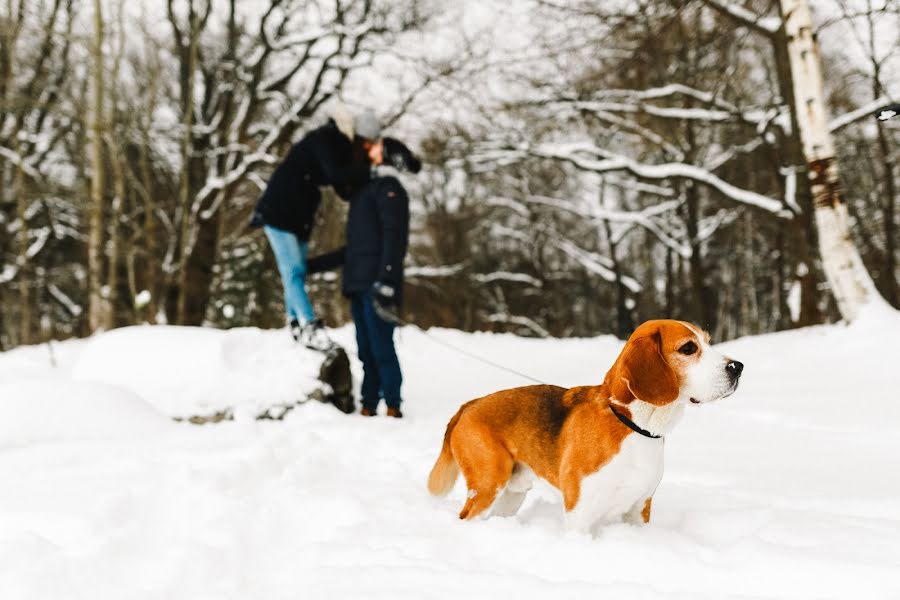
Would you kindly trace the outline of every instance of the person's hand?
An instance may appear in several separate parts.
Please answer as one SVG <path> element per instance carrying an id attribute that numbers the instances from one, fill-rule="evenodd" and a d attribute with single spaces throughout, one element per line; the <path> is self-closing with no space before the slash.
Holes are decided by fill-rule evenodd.
<path id="1" fill-rule="evenodd" d="M 422 165 L 420 160 L 416 157 L 408 147 L 398 140 L 387 137 L 383 139 L 383 160 L 399 170 L 405 170 L 414 173 L 418 173 L 421 169 Z"/>
<path id="2" fill-rule="evenodd" d="M 397 299 L 397 291 L 392 285 L 382 282 L 375 282 L 372 286 L 371 291 L 373 302 L 373 306 L 377 315 L 385 321 L 396 323 L 400 323 Z"/>
<path id="3" fill-rule="evenodd" d="M 372 144 L 368 150 L 368 155 L 370 160 L 372 164 L 377 166 L 383 164 L 384 160 L 384 147 L 383 140 L 379 140 Z"/>

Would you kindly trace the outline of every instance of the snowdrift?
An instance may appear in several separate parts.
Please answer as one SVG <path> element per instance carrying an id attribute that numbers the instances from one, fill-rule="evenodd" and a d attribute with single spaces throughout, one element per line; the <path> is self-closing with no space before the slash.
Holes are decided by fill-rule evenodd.
<path id="1" fill-rule="evenodd" d="M 75 352 L 65 347 L 71 343 L 55 344 L 57 348 L 63 347 L 64 364 L 52 368 L 50 351 L 42 346 L 12 352 L 18 365 L 36 376 L 43 375 L 80 382 L 106 384 L 128 390 L 163 414 L 178 419 L 218 420 L 225 418 L 281 417 L 286 411 L 311 398 L 324 398 L 333 390 L 319 378 L 324 356 L 295 344 L 286 332 L 243 328 L 225 331 L 205 328 L 166 326 L 136 326 L 105 332 L 80 342 Z"/>
<path id="2" fill-rule="evenodd" d="M 88 440 L 106 440 L 125 439 L 162 433 L 171 422 L 135 394 L 124 388 L 105 384 L 78 383 L 65 380 L 25 378 L 0 383 L 0 448 L 24 446 L 38 442 Z"/>

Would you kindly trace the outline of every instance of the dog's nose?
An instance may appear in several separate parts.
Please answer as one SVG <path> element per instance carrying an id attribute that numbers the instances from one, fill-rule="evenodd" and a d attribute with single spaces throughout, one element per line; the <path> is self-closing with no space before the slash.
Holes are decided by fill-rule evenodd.
<path id="1" fill-rule="evenodd" d="M 731 376 L 736 379 L 741 375 L 744 366 L 742 362 L 736 361 L 729 361 L 726 365 L 726 370 L 729 374 Z"/>

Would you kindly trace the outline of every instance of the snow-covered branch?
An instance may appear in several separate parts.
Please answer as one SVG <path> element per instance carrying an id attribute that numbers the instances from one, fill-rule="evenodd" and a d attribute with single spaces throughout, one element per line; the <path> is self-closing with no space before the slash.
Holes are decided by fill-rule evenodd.
<path id="1" fill-rule="evenodd" d="M 698 224 L 697 236 L 697 240 L 702 242 L 709 239 L 723 227 L 732 224 L 740 215 L 740 211 L 720 209 L 714 215 L 700 220 Z"/>
<path id="2" fill-rule="evenodd" d="M 833 133 L 845 127 L 869 116 L 883 106 L 891 102 L 890 97 L 882 96 L 854 110 L 832 119 L 828 124 L 829 131 Z"/>
<path id="3" fill-rule="evenodd" d="M 447 277 L 455 276 L 464 270 L 466 265 L 463 263 L 458 263 L 453 265 L 435 266 L 412 266 L 404 268 L 404 273 L 407 278 L 424 278 Z"/>
<path id="4" fill-rule="evenodd" d="M 607 257 L 582 249 L 569 240 L 561 237 L 551 238 L 550 243 L 575 261 L 588 271 L 597 275 L 610 282 L 615 282 L 617 278 L 613 268 L 612 261 Z M 627 276 L 621 276 L 619 281 L 633 293 L 641 292 L 642 287 L 636 280 Z"/>
<path id="5" fill-rule="evenodd" d="M 680 148 L 667 140 L 662 136 L 648 128 L 643 126 L 632 120 L 624 118 L 612 112 L 608 111 L 599 110 L 591 112 L 595 117 L 600 120 L 621 128 L 625 131 L 630 133 L 663 149 L 672 157 L 676 160 L 683 160 L 684 154 Z"/>
<path id="6" fill-rule="evenodd" d="M 737 106 L 719 98 L 715 94 L 678 83 L 641 90 L 617 89 L 603 90 L 595 94 L 595 98 L 615 98 L 633 100 L 647 100 L 664 98 L 676 95 L 688 96 L 701 102 L 715 106 L 731 113 L 740 112 Z"/>
<path id="7" fill-rule="evenodd" d="M 458 275 L 463 272 L 467 265 L 463 262 L 452 265 L 436 266 L 413 266 L 405 268 L 405 277 L 412 279 L 420 279 L 450 277 Z M 526 284 L 536 287 L 543 287 L 542 281 L 528 274 L 503 271 L 498 271 L 491 273 L 474 273 L 469 276 L 471 280 L 480 284 L 485 284 L 499 281 Z"/>
<path id="8" fill-rule="evenodd" d="M 4 146 L 0 146 L 0 156 L 4 157 L 14 165 L 22 170 L 27 176 L 36 181 L 42 181 L 41 173 L 31 165 L 28 160 L 12 150 Z"/>
<path id="9" fill-rule="evenodd" d="M 488 274 L 473 274 L 472 279 L 477 282 L 483 284 L 499 281 L 530 284 L 535 287 L 542 287 L 544 282 L 528 274 L 500 271 Z"/>
<path id="10" fill-rule="evenodd" d="M 74 301 L 54 284 L 49 284 L 48 289 L 49 293 L 74 317 L 79 317 L 83 312 L 83 308 Z"/>
<path id="11" fill-rule="evenodd" d="M 527 317 L 519 315 L 511 315 L 500 313 L 495 313 L 487 317 L 487 321 L 495 323 L 503 323 L 512 324 L 525 327 L 540 337 L 550 337 L 550 333 L 533 320 Z"/>
<path id="12" fill-rule="evenodd" d="M 567 212 L 582 218 L 587 218 L 598 224 L 604 221 L 639 226 L 654 234 L 662 243 L 684 258 L 690 257 L 692 252 L 688 244 L 677 239 L 661 227 L 658 217 L 677 209 L 684 202 L 679 199 L 656 203 L 638 211 L 622 211 L 599 206 L 592 206 L 588 209 L 571 201 L 539 195 L 530 195 L 521 200 L 504 197 L 492 197 L 487 201 L 488 205 L 508 209 L 523 217 L 532 215 L 528 205 L 542 206 Z M 527 242 L 533 238 L 521 231 L 493 223 L 491 227 L 491 235 L 501 235 Z"/>
<path id="13" fill-rule="evenodd" d="M 777 17 L 771 16 L 772 17 L 758 15 L 745 8 L 734 0 L 702 0 L 704 4 L 716 11 L 729 17 L 741 24 L 747 27 L 765 35 L 771 37 L 777 33 L 781 26 L 781 19 Z"/>
<path id="14" fill-rule="evenodd" d="M 603 150 L 593 145 L 581 143 L 550 145 L 548 144 L 537 146 L 530 149 L 531 156 L 561 160 L 571 163 L 580 169 L 597 173 L 604 173 L 612 171 L 627 171 L 638 177 L 653 180 L 676 179 L 687 179 L 712 187 L 732 201 L 761 209 L 783 218 L 791 218 L 794 214 L 786 208 L 782 202 L 752 191 L 732 185 L 705 169 L 694 165 L 679 163 L 669 163 L 654 165 L 640 163 L 632 159 Z"/>

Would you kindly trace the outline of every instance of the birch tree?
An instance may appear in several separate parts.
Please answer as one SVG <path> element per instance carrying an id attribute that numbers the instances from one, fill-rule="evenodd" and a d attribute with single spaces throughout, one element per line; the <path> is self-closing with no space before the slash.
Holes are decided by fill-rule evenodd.
<path id="1" fill-rule="evenodd" d="M 773 43 L 783 87 L 789 89 L 788 105 L 792 116 L 792 135 L 799 142 L 811 197 L 811 207 L 814 212 L 819 249 L 824 271 L 842 316 L 847 321 L 853 320 L 864 306 L 879 296 L 851 237 L 847 208 L 842 195 L 833 142 L 828 124 L 828 114 L 824 96 L 819 49 L 813 36 L 813 27 L 808 6 L 805 0 L 779 0 L 779 17 L 760 17 L 740 7 L 717 0 L 703 0 L 707 5 L 770 39 Z"/>
<path id="2" fill-rule="evenodd" d="M 828 115 L 824 95 L 819 50 L 814 38 L 809 8 L 805 0 L 781 0 L 780 7 L 787 39 L 794 93 L 794 105 L 807 166 L 817 227 L 819 246 L 825 273 L 842 315 L 847 321 L 852 321 L 863 307 L 879 295 L 864 265 L 850 234 L 848 210 L 842 194 L 833 140 L 828 127 Z"/>

